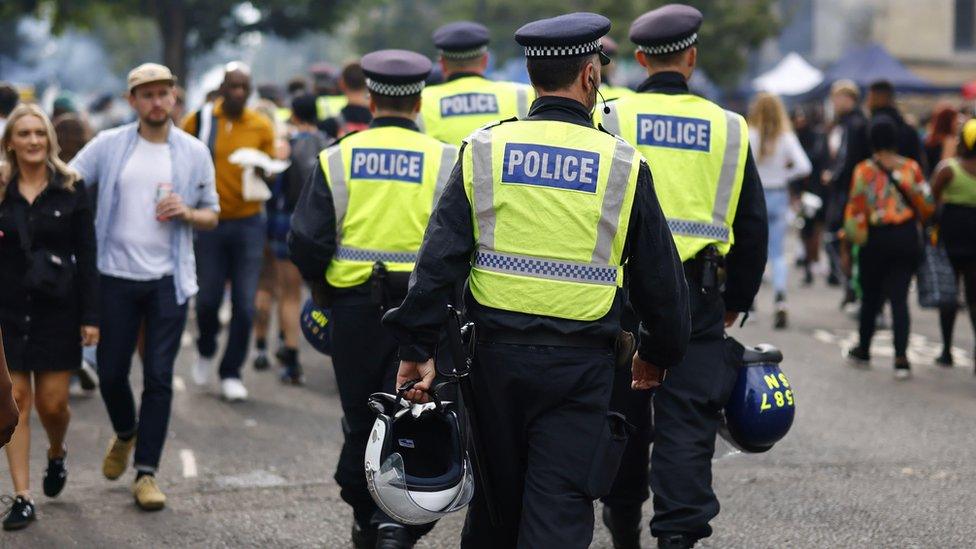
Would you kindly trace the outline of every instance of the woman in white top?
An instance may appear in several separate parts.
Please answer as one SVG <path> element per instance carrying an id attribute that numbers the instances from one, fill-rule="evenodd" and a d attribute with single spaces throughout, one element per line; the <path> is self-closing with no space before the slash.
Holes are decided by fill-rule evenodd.
<path id="1" fill-rule="evenodd" d="M 788 185 L 791 180 L 808 176 L 811 172 L 811 164 L 793 130 L 782 102 L 777 96 L 762 92 L 755 97 L 749 113 L 749 128 L 750 143 L 765 193 L 769 226 L 768 255 L 771 264 L 776 306 L 774 327 L 778 329 L 786 328 L 787 322 L 785 299 L 787 284 L 788 264 L 784 251 L 784 243 L 787 230 L 787 216 L 790 205 Z"/>

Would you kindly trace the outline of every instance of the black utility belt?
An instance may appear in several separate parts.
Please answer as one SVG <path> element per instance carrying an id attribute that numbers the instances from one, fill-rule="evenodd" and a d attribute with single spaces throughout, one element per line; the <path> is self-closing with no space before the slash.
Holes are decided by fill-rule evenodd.
<path id="1" fill-rule="evenodd" d="M 601 336 L 574 334 L 561 334 L 550 332 L 527 332 L 512 330 L 490 330 L 480 327 L 476 330 L 478 343 L 491 343 L 515 345 L 603 349 L 611 349 L 614 345 L 614 340 L 605 336 Z"/>
<path id="2" fill-rule="evenodd" d="M 722 291 L 726 280 L 725 259 L 718 251 L 714 245 L 709 245 L 693 258 L 684 262 L 683 267 L 687 281 L 696 284 L 704 294 L 708 294 Z"/>

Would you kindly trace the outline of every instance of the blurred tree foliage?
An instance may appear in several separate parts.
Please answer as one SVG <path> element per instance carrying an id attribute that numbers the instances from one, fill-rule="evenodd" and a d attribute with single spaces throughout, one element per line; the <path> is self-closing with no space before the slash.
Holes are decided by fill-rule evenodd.
<path id="1" fill-rule="evenodd" d="M 354 15 L 353 38 L 361 52 L 390 47 L 408 48 L 434 55 L 436 51 L 430 41 L 430 33 L 440 25 L 453 20 L 466 19 L 481 21 L 490 28 L 492 36 L 491 50 L 499 62 L 521 55 L 521 51 L 513 39 L 513 32 L 524 23 L 532 20 L 575 11 L 588 11 L 600 13 L 610 18 L 613 24 L 610 35 L 620 44 L 622 57 L 631 54 L 634 48 L 628 39 L 629 24 L 640 14 L 669 2 L 662 0 L 382 0 L 362 3 Z M 748 52 L 779 31 L 781 24 L 774 12 L 775 0 L 692 0 L 688 2 L 703 12 L 705 19 L 700 35 L 699 64 L 712 80 L 722 87 L 734 87 L 745 68 Z"/>
<path id="2" fill-rule="evenodd" d="M 341 20 L 345 8 L 352 4 L 352 0 L 252 0 L 248 3 L 237 0 L 4 0 L 0 5 L 0 19 L 31 14 L 50 19 L 56 31 L 68 25 L 91 29 L 97 27 L 104 17 L 124 22 L 134 19 L 147 19 L 154 22 L 162 43 L 163 62 L 168 65 L 181 80 L 186 81 L 187 61 L 189 56 L 210 50 L 218 41 L 236 39 L 247 33 L 258 32 L 272 33 L 287 38 L 292 38 L 311 30 L 328 30 Z M 120 28 L 115 36 L 125 39 L 126 29 Z"/>

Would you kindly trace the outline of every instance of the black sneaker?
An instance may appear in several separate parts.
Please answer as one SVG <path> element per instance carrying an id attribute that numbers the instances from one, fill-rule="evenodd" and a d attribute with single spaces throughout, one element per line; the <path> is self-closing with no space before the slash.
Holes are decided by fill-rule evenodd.
<path id="1" fill-rule="evenodd" d="M 351 541 L 354 549 L 374 549 L 376 545 L 377 534 L 377 530 L 371 527 L 363 528 L 359 523 L 354 520 L 353 522 L 351 534 Z"/>
<path id="2" fill-rule="evenodd" d="M 847 352 L 846 357 L 849 363 L 854 366 L 865 367 L 870 364 L 870 354 L 859 346 L 857 346 L 852 348 Z"/>
<path id="3" fill-rule="evenodd" d="M 602 521 L 611 534 L 613 549 L 640 549 L 641 513 L 640 507 L 611 509 L 609 505 L 603 505 Z"/>
<path id="4" fill-rule="evenodd" d="M 951 352 L 944 350 L 940 356 L 935 359 L 935 365 L 946 368 L 952 368 L 954 364 L 954 360 Z"/>
<path id="5" fill-rule="evenodd" d="M 254 369 L 259 371 L 266 370 L 270 367 L 270 362 L 268 358 L 267 353 L 261 352 L 254 358 L 253 365 Z"/>
<path id="6" fill-rule="evenodd" d="M 281 374 L 280 379 L 281 383 L 299 386 L 304 385 L 305 379 L 301 365 L 296 363 L 296 364 L 285 366 Z"/>
<path id="7" fill-rule="evenodd" d="M 43 478 L 43 492 L 48 497 L 55 497 L 59 495 L 65 486 L 68 474 L 65 464 L 66 453 L 60 457 L 49 458 L 48 465 Z"/>
<path id="8" fill-rule="evenodd" d="M 688 536 L 683 534 L 664 534 L 658 537 L 658 549 L 688 549 L 693 547 L 698 541 Z"/>
<path id="9" fill-rule="evenodd" d="M 33 502 L 21 496 L 17 496 L 12 501 L 9 496 L 4 496 L 3 501 L 11 504 L 11 506 L 7 511 L 3 520 L 3 529 L 8 531 L 13 530 L 19 530 L 25 528 L 32 522 L 36 520 L 35 507 Z"/>
<path id="10" fill-rule="evenodd" d="M 385 525 L 378 528 L 375 549 L 410 549 L 414 547 L 415 541 L 413 535 L 406 527 L 398 525 Z"/>

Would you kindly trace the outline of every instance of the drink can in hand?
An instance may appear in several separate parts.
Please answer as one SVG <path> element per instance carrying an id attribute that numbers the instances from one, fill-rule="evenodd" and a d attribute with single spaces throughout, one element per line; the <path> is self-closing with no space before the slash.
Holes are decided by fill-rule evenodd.
<path id="1" fill-rule="evenodd" d="M 159 183 L 157 187 L 156 196 L 156 203 L 157 205 L 173 193 L 173 187 L 171 183 Z M 165 221 L 165 219 L 157 215 L 157 221 Z"/>

